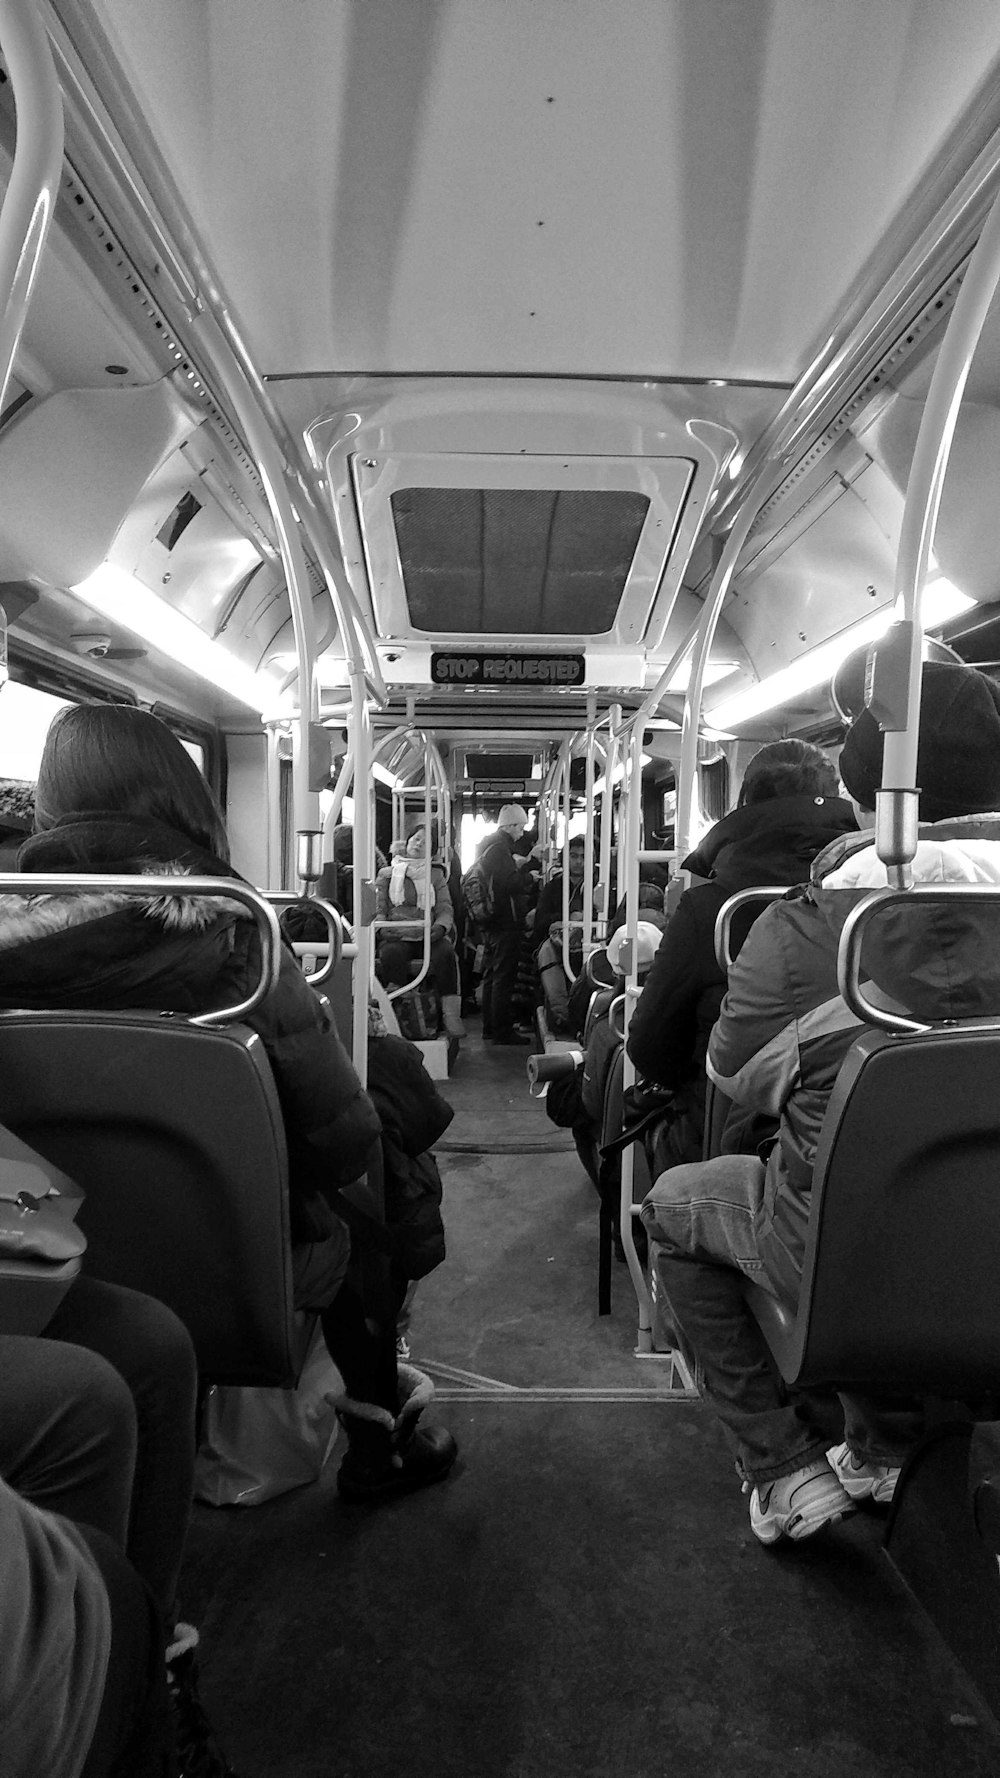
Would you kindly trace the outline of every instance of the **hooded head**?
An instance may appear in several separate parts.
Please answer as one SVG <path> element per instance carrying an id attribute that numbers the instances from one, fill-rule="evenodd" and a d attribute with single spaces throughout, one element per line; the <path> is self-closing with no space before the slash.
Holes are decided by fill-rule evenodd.
<path id="1" fill-rule="evenodd" d="M 1000 811 L 1000 687 L 969 666 L 929 661 L 923 665 L 916 780 L 920 791 L 919 814 L 922 821 L 931 823 L 952 818 Z M 840 776 L 851 797 L 864 809 L 873 810 L 881 781 L 884 737 L 870 711 L 864 710 L 852 725 L 845 740 L 839 763 Z"/>
<path id="2" fill-rule="evenodd" d="M 637 953 L 637 973 L 642 976 L 652 963 L 660 944 L 663 935 L 658 927 L 647 921 L 638 920 L 636 931 Z M 621 959 L 622 948 L 628 939 L 627 929 L 623 926 L 614 933 L 608 943 L 607 952 L 608 959 L 616 973 L 622 974 Z"/>
<path id="3" fill-rule="evenodd" d="M 528 816 L 524 808 L 517 804 L 507 804 L 500 809 L 497 826 L 499 830 L 508 832 L 513 839 L 518 840 L 528 824 Z"/>

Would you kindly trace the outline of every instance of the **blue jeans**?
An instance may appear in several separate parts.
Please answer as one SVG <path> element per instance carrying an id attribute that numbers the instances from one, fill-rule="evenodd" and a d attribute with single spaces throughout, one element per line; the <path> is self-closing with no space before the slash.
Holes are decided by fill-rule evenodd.
<path id="1" fill-rule="evenodd" d="M 827 1448 L 844 1437 L 861 1462 L 898 1464 L 919 1434 L 922 1417 L 910 1407 L 841 1394 L 842 1425 L 831 1415 L 832 1399 L 824 1394 L 787 1390 L 774 1367 L 766 1343 L 743 1298 L 741 1276 L 776 1294 L 759 1252 L 756 1230 L 765 1177 L 764 1165 L 753 1155 L 725 1155 L 706 1162 L 682 1164 L 659 1176 L 640 1213 L 650 1242 L 650 1261 L 675 1319 L 685 1353 L 736 1454 L 739 1471 L 755 1485 L 764 1485 L 822 1458 Z"/>

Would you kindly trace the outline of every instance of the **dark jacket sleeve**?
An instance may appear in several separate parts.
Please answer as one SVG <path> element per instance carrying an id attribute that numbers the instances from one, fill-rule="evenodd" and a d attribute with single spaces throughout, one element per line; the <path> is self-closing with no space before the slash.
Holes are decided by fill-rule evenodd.
<path id="1" fill-rule="evenodd" d="M 288 1142 L 292 1191 L 325 1195 L 363 1174 L 373 1144 L 382 1131 L 378 1116 L 359 1079 L 338 1034 L 328 1003 L 310 989 L 293 956 L 283 948 L 278 986 L 248 1020 L 261 1037 L 273 1071 Z"/>
<path id="2" fill-rule="evenodd" d="M 706 985 L 706 969 L 722 984 L 721 972 L 707 962 L 689 891 L 682 896 L 667 926 L 629 1026 L 628 1052 L 640 1074 L 676 1091 L 697 1073 L 696 1044 L 698 1002 Z"/>
<path id="3" fill-rule="evenodd" d="M 552 924 L 562 920 L 563 883 L 562 875 L 558 873 L 542 886 L 537 900 L 532 936 L 533 947 L 537 950 L 549 936 Z"/>
<path id="4" fill-rule="evenodd" d="M 513 851 L 502 837 L 497 837 L 482 855 L 483 868 L 492 886 L 494 902 L 494 920 L 501 924 L 519 924 L 524 918 L 530 903 L 532 884 L 527 870 L 515 863 Z"/>
<path id="5" fill-rule="evenodd" d="M 406 1154 L 414 1157 L 429 1149 L 443 1134 L 453 1120 L 454 1110 L 439 1092 L 424 1066 L 421 1054 L 414 1045 L 401 1037 L 388 1035 L 368 1040 L 369 1092 L 385 1131 L 390 1133 Z"/>

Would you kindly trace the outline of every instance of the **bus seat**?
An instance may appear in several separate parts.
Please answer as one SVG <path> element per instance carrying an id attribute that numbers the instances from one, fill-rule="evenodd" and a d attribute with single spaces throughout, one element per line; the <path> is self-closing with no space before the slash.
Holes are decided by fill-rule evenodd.
<path id="1" fill-rule="evenodd" d="M 222 1383 L 286 1385 L 295 1381 L 305 1357 L 311 1320 L 293 1312 L 288 1201 L 288 1166 L 283 1123 L 271 1070 L 260 1039 L 245 1026 L 197 1027 L 171 1015 L 13 1012 L 0 1015 L 0 1120 L 81 1185 L 87 1195 L 77 1218 L 88 1240 L 88 1273 L 154 1295 L 173 1308 L 192 1334 L 203 1378 Z"/>
<path id="2" fill-rule="evenodd" d="M 841 1066 L 826 1114 L 816 1158 L 802 1282 L 797 1309 L 791 1310 L 767 1292 L 747 1284 L 746 1297 L 786 1382 L 803 1386 L 827 1384 L 962 1398 L 1000 1395 L 1000 1305 L 996 1282 L 996 1255 L 1000 1242 L 1000 1031 L 985 1019 L 959 1028 L 935 1027 L 903 1038 L 869 1029 L 854 1042 Z"/>

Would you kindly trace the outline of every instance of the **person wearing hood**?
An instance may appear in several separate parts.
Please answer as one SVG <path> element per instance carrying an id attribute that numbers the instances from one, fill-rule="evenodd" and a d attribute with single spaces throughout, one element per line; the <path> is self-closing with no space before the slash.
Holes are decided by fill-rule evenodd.
<path id="1" fill-rule="evenodd" d="M 531 866 L 540 848 L 537 844 L 526 853 L 518 851 L 518 845 L 528 825 L 528 815 L 520 804 L 506 804 L 499 811 L 496 833 L 484 841 L 479 860 L 493 898 L 493 911 L 485 937 L 482 983 L 482 1033 L 485 1040 L 501 1045 L 524 1045 L 530 1040 L 514 1031 L 513 997 L 518 971 L 520 942 L 531 897 Z"/>
<path id="2" fill-rule="evenodd" d="M 80 705 L 59 712 L 48 731 L 36 788 L 35 833 L 19 850 L 20 872 L 76 872 L 148 875 L 149 899 L 130 898 L 100 886 L 81 894 L 0 897 L 0 1006 L 33 1009 L 160 1010 L 190 1016 L 242 1001 L 259 979 L 260 940 L 255 925 L 239 905 L 212 897 L 167 898 L 155 891 L 158 875 L 234 876 L 222 814 L 201 774 L 169 728 L 149 712 L 121 705 Z M 395 1363 L 395 1310 L 390 1291 L 372 1284 L 379 1263 L 364 1248 L 375 1240 L 341 1189 L 360 1180 L 382 1128 L 341 1042 L 328 1005 L 309 988 L 289 945 L 281 945 L 279 980 L 245 1020 L 258 1034 L 274 1075 L 288 1147 L 293 1280 L 296 1306 L 318 1313 L 325 1342 L 346 1388 L 337 1408 L 349 1445 L 338 1474 L 338 1490 L 349 1499 L 377 1502 L 446 1475 L 457 1452 L 450 1433 L 416 1424 L 434 1391 L 428 1378 Z M 347 1224 L 362 1231 L 353 1251 Z"/>
<path id="3" fill-rule="evenodd" d="M 709 1039 L 726 987 L 726 978 L 716 959 L 714 937 L 717 914 L 733 893 L 766 884 L 792 886 L 806 880 L 813 859 L 833 840 L 858 828 L 852 806 L 840 797 L 836 769 L 819 748 L 795 739 L 765 744 L 749 762 L 736 808 L 715 825 L 681 866 L 707 880 L 687 890 L 678 901 L 629 1025 L 628 1051 L 640 1076 L 672 1091 L 674 1098 L 674 1159 L 688 1161 L 700 1159 L 705 1110 L 705 1061 Z M 737 953 L 764 904 L 747 906 L 734 922 L 733 943 Z"/>
<path id="4" fill-rule="evenodd" d="M 840 771 L 864 832 L 832 843 L 814 862 L 811 882 L 763 911 L 734 966 L 707 1053 L 708 1074 L 723 1092 L 744 1106 L 779 1118 L 778 1136 L 765 1164 L 755 1156 L 731 1155 L 670 1170 L 657 1180 L 641 1211 L 657 1273 L 687 1348 L 699 1366 L 703 1389 L 732 1445 L 750 1497 L 751 1529 L 761 1543 L 808 1537 L 865 1500 L 890 1501 L 901 1462 L 922 1428 L 918 1415 L 908 1406 L 842 1395 L 841 1443 L 831 1443 L 828 1399 L 799 1391 L 791 1398 L 776 1379 L 765 1342 L 743 1300 L 738 1274 L 743 1272 L 793 1306 L 799 1294 L 814 1162 L 824 1115 L 844 1056 L 861 1028 L 837 990 L 837 954 L 844 923 L 854 906 L 888 877 L 873 845 L 875 795 L 881 781 L 883 737 L 867 709 L 852 724 L 840 756 Z M 1000 884 L 1000 687 L 960 663 L 928 663 L 923 666 L 917 773 L 921 829 L 912 871 L 916 881 Z M 872 927 L 864 963 L 870 990 L 915 1018 L 969 1018 L 1000 1010 L 1000 952 L 992 911 L 981 904 L 923 906 L 893 909 Z"/>

